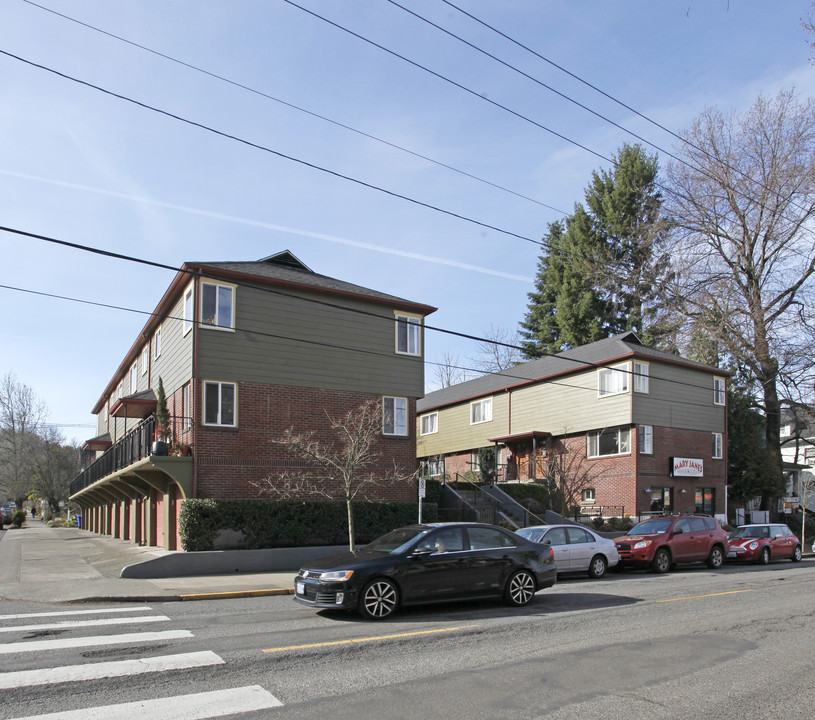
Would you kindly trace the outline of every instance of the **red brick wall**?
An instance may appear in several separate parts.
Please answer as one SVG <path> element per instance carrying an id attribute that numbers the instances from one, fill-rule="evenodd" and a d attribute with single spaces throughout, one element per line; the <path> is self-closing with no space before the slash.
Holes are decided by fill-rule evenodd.
<path id="1" fill-rule="evenodd" d="M 650 496 L 644 492 L 646 488 L 673 487 L 674 513 L 692 513 L 695 509 L 695 492 L 697 487 L 715 487 L 715 514 L 724 514 L 725 508 L 726 460 L 712 460 L 712 440 L 710 432 L 653 427 L 653 454 L 639 454 L 637 428 L 631 427 L 631 453 L 623 455 L 599 458 L 588 458 L 586 434 L 556 438 L 548 444 L 547 452 L 551 454 L 553 445 L 556 451 L 565 451 L 574 456 L 582 471 L 586 471 L 592 479 L 588 485 L 596 490 L 594 506 L 616 506 L 624 508 L 624 512 L 630 515 L 638 515 L 649 510 Z M 704 461 L 704 478 L 669 477 L 670 460 L 672 456 L 700 458 Z M 448 477 L 453 481 L 457 472 L 462 475 L 471 468 L 471 452 L 446 456 L 445 465 Z M 528 480 L 524 463 L 520 480 Z M 522 459 L 528 455 L 519 449 L 517 456 Z"/>
<path id="2" fill-rule="evenodd" d="M 197 467 L 197 495 L 204 498 L 253 498 L 261 496 L 259 489 L 252 484 L 276 477 L 283 471 L 306 471 L 307 463 L 295 456 L 285 447 L 274 442 L 289 428 L 302 432 L 315 432 L 318 440 L 329 441 L 336 436 L 330 427 L 329 418 L 339 418 L 372 398 L 381 404 L 381 396 L 306 388 L 240 383 L 238 389 L 237 428 L 216 428 L 198 425 L 194 451 Z M 396 465 L 401 475 L 409 476 L 411 480 L 372 487 L 365 491 L 368 498 L 389 501 L 413 501 L 416 496 L 414 473 L 417 467 L 415 452 L 415 399 L 408 399 L 408 437 L 379 436 L 375 450 L 382 455 L 374 469 L 384 477 Z M 298 489 L 293 495 L 300 498 L 321 499 L 318 495 Z M 193 396 L 201 398 L 200 380 Z"/>

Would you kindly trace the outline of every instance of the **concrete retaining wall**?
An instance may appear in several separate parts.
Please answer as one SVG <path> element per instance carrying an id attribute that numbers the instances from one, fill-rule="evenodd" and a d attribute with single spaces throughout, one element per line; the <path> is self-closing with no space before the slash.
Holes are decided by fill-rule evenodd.
<path id="1" fill-rule="evenodd" d="M 315 547 L 187 552 L 169 552 L 165 555 L 123 567 L 119 577 L 141 579 L 220 574 L 296 571 L 304 564 L 320 557 L 347 551 L 348 545 Z"/>

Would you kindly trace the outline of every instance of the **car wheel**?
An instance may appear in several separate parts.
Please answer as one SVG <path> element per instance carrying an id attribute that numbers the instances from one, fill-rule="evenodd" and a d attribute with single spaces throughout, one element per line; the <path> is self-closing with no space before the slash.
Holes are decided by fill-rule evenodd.
<path id="1" fill-rule="evenodd" d="M 596 555 L 591 561 L 588 570 L 588 574 L 590 578 L 598 579 L 603 577 L 605 575 L 608 565 L 606 558 L 601 555 Z"/>
<path id="2" fill-rule="evenodd" d="M 802 550 L 800 545 L 796 545 L 793 552 L 791 559 L 792 562 L 800 562 L 802 559 Z"/>
<path id="3" fill-rule="evenodd" d="M 668 550 L 664 548 L 657 549 L 657 551 L 652 562 L 652 568 L 655 573 L 665 573 L 669 571 L 672 563 L 670 554 Z"/>
<path id="4" fill-rule="evenodd" d="M 765 546 L 761 550 L 759 555 L 756 560 L 756 563 L 760 565 L 765 565 L 769 564 L 770 560 L 770 552 L 769 548 Z"/>
<path id="5" fill-rule="evenodd" d="M 534 577 L 528 570 L 519 570 L 510 577 L 507 583 L 505 591 L 505 599 L 508 604 L 519 607 L 527 605 L 533 598 L 536 590 Z"/>
<path id="6" fill-rule="evenodd" d="M 390 580 L 386 578 L 379 578 L 371 581 L 364 586 L 358 601 L 358 611 L 361 616 L 370 620 L 381 620 L 390 616 L 397 610 L 399 601 L 399 592 L 397 586 Z"/>
<path id="7" fill-rule="evenodd" d="M 721 568 L 724 562 L 724 554 L 720 546 L 716 545 L 711 550 L 707 560 L 707 566 L 712 569 L 717 569 Z"/>

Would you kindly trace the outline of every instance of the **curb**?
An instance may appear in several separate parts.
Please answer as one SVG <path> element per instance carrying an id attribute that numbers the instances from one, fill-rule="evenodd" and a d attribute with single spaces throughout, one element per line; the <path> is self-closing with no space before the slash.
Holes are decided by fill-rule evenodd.
<path id="1" fill-rule="evenodd" d="M 293 595 L 294 589 L 269 589 L 267 590 L 254 590 L 188 594 L 181 595 L 176 598 L 181 601 L 209 600 L 270 596 Z"/>

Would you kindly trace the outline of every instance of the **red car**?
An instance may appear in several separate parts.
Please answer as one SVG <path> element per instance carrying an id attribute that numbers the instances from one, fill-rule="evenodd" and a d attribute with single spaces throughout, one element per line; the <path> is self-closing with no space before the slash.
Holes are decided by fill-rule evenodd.
<path id="1" fill-rule="evenodd" d="M 721 568 L 728 550 L 728 537 L 715 518 L 707 516 L 680 515 L 654 517 L 639 523 L 624 536 L 615 539 L 620 559 L 619 566 L 649 568 L 658 573 L 668 572 L 676 563 L 704 562 L 712 569 Z"/>
<path id="2" fill-rule="evenodd" d="M 794 562 L 800 561 L 802 557 L 802 548 L 799 540 L 786 524 L 751 524 L 740 526 L 732 531 L 729 538 L 728 560 L 735 561 L 749 561 L 766 566 L 772 559 L 789 559 Z"/>

